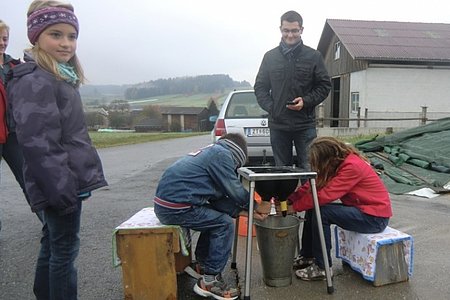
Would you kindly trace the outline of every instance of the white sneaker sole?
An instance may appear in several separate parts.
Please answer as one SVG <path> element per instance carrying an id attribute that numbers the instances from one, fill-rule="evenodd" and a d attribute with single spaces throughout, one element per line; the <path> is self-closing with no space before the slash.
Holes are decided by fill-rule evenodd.
<path id="1" fill-rule="evenodd" d="M 193 290 L 198 295 L 204 297 L 213 297 L 214 299 L 221 300 L 231 300 L 236 299 L 239 297 L 237 296 L 229 298 L 225 298 L 202 289 L 203 288 L 199 287 L 197 283 L 196 283 Z"/>
<path id="2" fill-rule="evenodd" d="M 304 274 L 305 273 L 301 271 L 304 269 L 300 269 L 300 270 L 295 271 L 295 274 L 297 278 L 305 281 L 325 281 L 327 280 L 326 273 L 322 276 L 318 277 L 312 277 L 310 278 L 305 276 Z M 330 277 L 333 278 L 333 272 L 331 268 L 330 269 Z"/>

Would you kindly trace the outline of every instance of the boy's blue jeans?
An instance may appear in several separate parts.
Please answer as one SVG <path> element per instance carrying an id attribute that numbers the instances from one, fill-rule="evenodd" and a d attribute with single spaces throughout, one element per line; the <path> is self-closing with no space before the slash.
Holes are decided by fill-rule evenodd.
<path id="1" fill-rule="evenodd" d="M 390 218 L 377 217 L 365 214 L 355 207 L 351 206 L 345 206 L 341 204 L 334 203 L 326 205 L 320 207 L 322 220 L 322 224 L 325 240 L 330 268 L 332 265 L 332 260 L 330 255 L 331 245 L 331 232 L 330 225 L 334 224 L 346 230 L 362 233 L 375 233 L 382 232 L 388 224 Z M 305 212 L 305 223 L 303 224 L 302 243 L 301 255 L 305 257 L 315 257 L 316 263 L 320 268 L 324 269 L 324 263 L 317 222 L 316 215 L 314 210 L 310 210 Z"/>
<path id="2" fill-rule="evenodd" d="M 195 251 L 196 260 L 203 266 L 206 274 L 219 274 L 225 269 L 228 259 L 231 253 L 234 233 L 234 227 L 233 218 L 226 213 L 218 211 L 209 205 L 201 206 L 192 206 L 191 208 L 175 210 L 163 207 L 155 204 L 154 211 L 161 223 L 168 225 L 177 225 L 200 232 Z"/>
<path id="3" fill-rule="evenodd" d="M 55 300 L 59 299 L 72 300 L 77 300 L 77 271 L 74 264 L 75 260 L 78 255 L 80 243 L 79 237 L 81 208 L 81 199 L 78 210 L 70 214 L 60 215 L 55 211 L 49 208 L 45 209 L 44 214 L 44 219 L 43 236 L 41 239 L 41 247 L 37 263 L 33 290 L 37 300 Z"/>

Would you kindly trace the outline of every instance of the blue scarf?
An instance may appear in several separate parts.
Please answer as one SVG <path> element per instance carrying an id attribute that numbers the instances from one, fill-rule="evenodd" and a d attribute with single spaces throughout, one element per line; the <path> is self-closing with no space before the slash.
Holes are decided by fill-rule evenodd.
<path id="1" fill-rule="evenodd" d="M 65 80 L 67 82 L 75 85 L 79 79 L 78 76 L 74 70 L 74 67 L 71 66 L 65 63 L 58 63 L 58 69 L 59 73 Z"/>
<path id="2" fill-rule="evenodd" d="M 301 39 L 297 44 L 296 44 L 292 46 L 288 46 L 283 40 L 281 40 L 280 45 L 281 51 L 283 55 L 289 59 L 292 59 L 294 55 L 294 51 L 300 46 L 303 44 Z"/>

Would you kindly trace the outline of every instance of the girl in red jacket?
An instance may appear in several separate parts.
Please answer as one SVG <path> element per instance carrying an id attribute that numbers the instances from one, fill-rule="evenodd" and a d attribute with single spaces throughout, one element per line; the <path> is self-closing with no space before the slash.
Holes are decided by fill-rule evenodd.
<path id="1" fill-rule="evenodd" d="M 309 158 L 312 170 L 317 172 L 317 190 L 330 269 L 332 264 L 330 253 L 331 245 L 331 234 L 330 225 L 335 224 L 344 229 L 361 233 L 377 233 L 385 229 L 392 214 L 390 198 L 387 190 L 383 183 L 369 163 L 355 148 L 332 137 L 319 137 L 314 140 L 310 147 Z M 312 208 L 314 207 L 309 182 L 299 188 L 289 196 L 289 200 L 292 204 L 295 211 L 306 211 L 305 220 L 302 236 L 302 248 L 299 256 L 296 260 L 294 265 L 297 269 L 296 276 L 303 280 L 325 280 L 326 278 L 316 218 Z"/>

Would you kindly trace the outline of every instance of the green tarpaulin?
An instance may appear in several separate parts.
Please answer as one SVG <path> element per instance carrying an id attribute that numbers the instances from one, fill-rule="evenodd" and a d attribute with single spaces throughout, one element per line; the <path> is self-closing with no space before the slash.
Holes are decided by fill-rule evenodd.
<path id="1" fill-rule="evenodd" d="M 355 145 L 359 150 L 365 152 L 365 155 L 370 159 L 372 164 L 379 172 L 389 191 L 395 194 L 401 194 L 413 191 L 424 187 L 428 187 L 439 193 L 446 192 L 450 192 L 443 188 L 450 180 L 450 118 L 444 118 L 425 125 L 409 129 L 396 133 L 378 138 L 368 141 L 361 141 Z"/>

